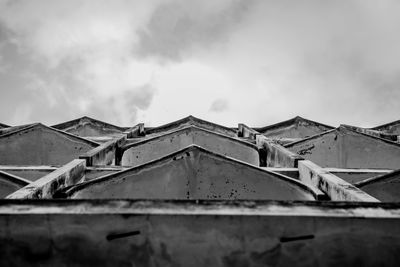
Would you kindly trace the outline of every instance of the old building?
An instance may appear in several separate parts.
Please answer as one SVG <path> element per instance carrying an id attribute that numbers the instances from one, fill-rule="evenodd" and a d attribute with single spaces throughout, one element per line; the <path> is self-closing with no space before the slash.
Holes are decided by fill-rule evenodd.
<path id="1" fill-rule="evenodd" d="M 241 123 L 234 129 L 190 116 L 158 127 L 148 127 L 142 123 L 129 127 L 122 127 L 85 117 L 48 127 L 40 123 L 11 127 L 0 123 L 0 193 L 2 198 L 0 206 L 0 266 L 85 266 L 90 265 L 123 266 L 384 266 L 398 266 L 400 259 L 400 164 L 399 121 L 369 129 L 340 124 L 337 128 L 299 117 L 269 126 L 253 128 Z"/>

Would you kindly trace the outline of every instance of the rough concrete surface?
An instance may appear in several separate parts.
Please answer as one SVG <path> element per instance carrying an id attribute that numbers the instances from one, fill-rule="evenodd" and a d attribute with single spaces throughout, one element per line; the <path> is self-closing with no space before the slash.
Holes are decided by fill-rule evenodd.
<path id="1" fill-rule="evenodd" d="M 134 143 L 121 148 L 121 152 L 123 153 L 120 166 L 137 166 L 177 151 L 193 144 L 203 147 L 211 151 L 241 160 L 259 166 L 259 157 L 258 150 L 256 146 L 238 139 L 219 134 L 194 126 L 191 126 L 172 132 Z"/>
<path id="2" fill-rule="evenodd" d="M 298 161 L 302 160 L 304 159 L 300 156 L 280 145 L 262 135 L 256 135 L 256 143 L 259 149 L 260 157 L 260 166 L 272 167 L 295 168 L 298 166 Z"/>
<path id="3" fill-rule="evenodd" d="M 290 200 L 312 200 L 323 197 L 322 193 L 314 190 L 296 180 L 274 173 L 216 154 L 207 151 L 199 147 L 193 146 L 154 162 L 87 182 L 79 184 L 71 188 L 66 194 L 73 198 L 122 198 L 145 199 L 267 199 Z"/>
<path id="4" fill-rule="evenodd" d="M 7 266 L 266 266 L 397 266 L 400 252 L 400 226 L 398 205 L 382 206 L 359 204 L 352 206 L 340 204 L 333 205 L 275 202 L 231 202 L 217 203 L 171 202 L 83 201 L 65 202 L 2 203 L 0 210 L 0 266 Z"/>
<path id="5" fill-rule="evenodd" d="M 295 153 L 323 167 L 350 168 L 391 169 L 395 169 L 399 168 L 400 160 L 400 144 L 395 143 L 387 140 L 356 132 L 343 127 L 338 128 L 304 140 L 286 145 L 285 147 Z"/>
<path id="6" fill-rule="evenodd" d="M 79 155 L 99 145 L 98 144 L 51 128 L 40 124 L 36 124 L 26 128 L 24 128 L 17 131 L 8 133 L 0 136 L 0 164 L 5 165 L 60 165 L 65 164 L 75 158 L 79 158 Z"/>
<path id="7" fill-rule="evenodd" d="M 53 198 L 56 192 L 64 187 L 70 186 L 75 184 L 82 179 L 85 173 L 85 160 L 76 159 L 72 161 L 58 169 L 39 179 L 35 181 L 15 192 L 6 197 L 12 199 L 50 198 Z"/>
<path id="8" fill-rule="evenodd" d="M 316 187 L 325 193 L 329 196 L 331 200 L 336 201 L 353 201 L 376 202 L 380 202 L 377 199 L 360 190 L 354 186 L 349 183 L 330 173 L 325 170 L 312 162 L 307 160 L 299 161 L 299 179 L 305 183 Z"/>

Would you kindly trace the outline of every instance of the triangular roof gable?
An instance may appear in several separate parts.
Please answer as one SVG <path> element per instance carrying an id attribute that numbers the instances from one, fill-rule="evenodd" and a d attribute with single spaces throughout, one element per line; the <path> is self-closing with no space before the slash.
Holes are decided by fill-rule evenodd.
<path id="1" fill-rule="evenodd" d="M 82 141 L 93 146 L 94 147 L 101 145 L 100 144 L 87 139 L 82 137 L 77 136 L 49 126 L 47 126 L 41 123 L 33 123 L 33 124 L 11 127 L 6 129 L 7 131 L 0 132 L 0 139 L 11 135 L 17 134 L 27 129 L 39 127 L 48 129 L 51 131 L 57 132 L 59 134 L 64 135 L 77 140 Z"/>
<path id="2" fill-rule="evenodd" d="M 11 126 L 1 123 L 0 124 L 0 128 L 7 128 Z"/>
<path id="3" fill-rule="evenodd" d="M 27 124 L 15 126 L 5 128 L 1 128 L 0 131 L 0 136 L 4 135 L 8 133 L 14 132 L 27 128 L 31 127 L 37 124 L 38 123 L 30 123 L 32 124 Z"/>
<path id="4" fill-rule="evenodd" d="M 222 134 L 233 137 L 237 137 L 237 131 L 231 128 L 217 124 L 197 118 L 191 115 L 184 118 L 167 124 L 152 128 L 145 128 L 146 134 L 157 134 L 161 133 L 175 130 L 184 127 L 192 125 Z"/>
<path id="5" fill-rule="evenodd" d="M 54 125 L 52 127 L 60 130 L 73 133 L 77 133 L 78 132 L 80 128 L 84 127 L 89 124 L 100 132 L 102 131 L 106 133 L 107 135 L 107 131 L 111 133 L 123 133 L 127 128 L 118 126 L 98 120 L 85 116 L 83 116 L 83 117 L 69 121 Z"/>
<path id="6" fill-rule="evenodd" d="M 396 130 L 397 131 L 393 131 L 397 134 L 400 134 L 400 120 L 398 120 L 378 126 L 372 128 L 370 128 L 374 130 L 387 131 L 390 133 L 391 133 L 391 131 L 394 127 Z"/>
<path id="7" fill-rule="evenodd" d="M 321 192 L 297 180 L 253 166 L 249 164 L 204 149 L 198 146 L 191 146 L 148 163 L 113 174 L 76 185 L 67 191 L 67 195 L 73 198 L 80 197 L 86 198 L 92 195 L 98 198 L 136 198 L 193 199 L 311 199 L 322 197 Z"/>
<path id="8" fill-rule="evenodd" d="M 126 160 L 133 164 L 125 164 L 128 166 L 136 166 L 179 150 L 185 147 L 193 144 L 203 146 L 212 151 L 230 156 L 251 163 L 258 165 L 259 163 L 259 156 L 258 149 L 256 145 L 242 140 L 202 128 L 193 125 L 189 125 L 184 128 L 180 128 L 176 130 L 168 132 L 130 144 L 125 145 L 120 149 L 125 155 L 121 155 L 122 165 L 124 165 Z M 195 132 L 202 133 L 203 138 L 206 138 L 207 142 L 202 141 L 200 137 L 199 143 L 194 140 L 189 141 L 186 137 L 191 136 L 195 139 Z M 135 148 L 135 155 L 129 160 L 124 152 L 132 148 Z M 162 145 L 163 142 L 165 146 Z"/>
<path id="9" fill-rule="evenodd" d="M 259 132 L 261 133 L 265 133 L 269 130 L 277 129 L 279 128 L 283 128 L 292 125 L 296 125 L 301 122 L 305 122 L 311 125 L 317 126 L 321 126 L 328 129 L 334 129 L 334 127 L 324 124 L 314 121 L 303 118 L 299 116 L 294 117 L 294 118 L 284 121 L 274 124 L 263 127 L 253 128 L 254 129 Z"/>
<path id="10" fill-rule="evenodd" d="M 392 141 L 367 134 L 359 132 L 351 128 L 342 125 L 335 129 L 284 145 L 288 149 L 314 162 L 323 167 L 354 168 L 366 168 L 393 169 L 398 167 L 398 157 L 400 157 L 400 144 Z M 345 140 L 342 142 L 335 141 L 341 136 L 347 138 L 338 140 Z"/>
<path id="11" fill-rule="evenodd" d="M 383 131 L 372 129 L 349 125 L 343 124 L 341 126 L 352 130 L 357 132 L 373 136 L 395 142 L 398 140 L 397 135 L 386 133 Z"/>
<path id="12" fill-rule="evenodd" d="M 369 138 L 371 138 L 371 140 L 383 142 L 399 147 L 400 147 L 400 144 L 386 139 L 375 136 L 369 134 L 363 133 L 351 128 L 346 125 L 340 125 L 339 127 L 328 131 L 305 138 L 301 140 L 290 143 L 284 145 L 284 147 L 289 148 L 296 145 L 307 142 L 307 141 L 320 138 L 333 132 L 342 133 L 350 132 Z"/>
<path id="13" fill-rule="evenodd" d="M 79 137 L 39 123 L 35 123 L 24 127 L 15 127 L 13 131 L 8 131 L 0 136 L 0 151 L 7 151 L 7 153 L 0 153 L 0 163 L 8 165 L 57 165 L 64 164 L 93 148 L 99 146 L 98 143 Z"/>

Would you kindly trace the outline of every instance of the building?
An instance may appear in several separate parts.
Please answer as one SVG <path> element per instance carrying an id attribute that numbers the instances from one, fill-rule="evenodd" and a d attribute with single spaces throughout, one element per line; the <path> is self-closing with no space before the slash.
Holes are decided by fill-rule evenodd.
<path id="1" fill-rule="evenodd" d="M 86 117 L 58 124 L 50 127 L 39 123 L 12 127 L 0 123 L 0 194 L 3 199 L 0 203 L 0 266 L 85 266 L 89 265 L 116 266 L 377 266 L 398 266 L 400 261 L 400 137 L 398 121 L 369 129 L 346 125 L 334 127 L 298 117 L 266 127 L 252 128 L 242 123 L 236 128 L 227 127 L 190 116 L 158 127 L 147 127 L 142 123 L 129 127 L 121 127 Z"/>

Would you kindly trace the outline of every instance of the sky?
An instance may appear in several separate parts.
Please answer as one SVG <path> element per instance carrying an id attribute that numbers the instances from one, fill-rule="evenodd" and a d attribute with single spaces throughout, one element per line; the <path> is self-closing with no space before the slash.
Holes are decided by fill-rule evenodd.
<path id="1" fill-rule="evenodd" d="M 12 125 L 40 122 L 50 125 L 86 116 L 122 126 L 132 126 L 141 121 L 148 126 L 156 126 L 191 115 L 230 127 L 242 123 L 255 127 L 267 125 L 299 116 L 334 126 L 345 124 L 370 127 L 400 119 L 400 0 L 368 0 L 308 1 L 228 0 L 209 1 L 199 0 L 148 0 L 144 1 L 110 0 L 16 0 L 10 1 L 0 0 L 0 122 Z"/>

